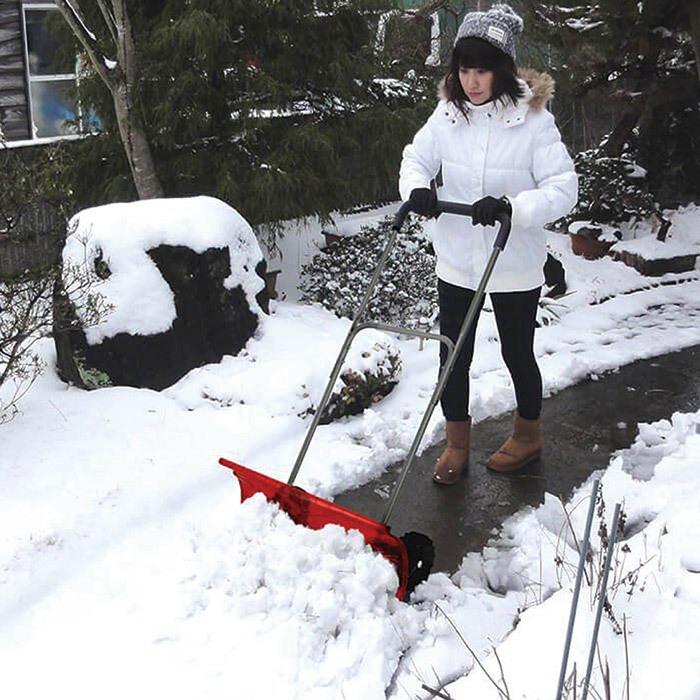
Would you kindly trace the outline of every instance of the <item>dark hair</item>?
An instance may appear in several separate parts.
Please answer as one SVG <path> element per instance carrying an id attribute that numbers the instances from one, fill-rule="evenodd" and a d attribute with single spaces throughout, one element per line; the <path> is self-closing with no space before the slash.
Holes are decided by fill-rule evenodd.
<path id="1" fill-rule="evenodd" d="M 484 40 L 477 37 L 463 37 L 457 41 L 453 51 L 449 70 L 444 81 L 447 100 L 453 103 L 468 120 L 468 107 L 470 103 L 462 88 L 459 78 L 459 68 L 479 68 L 494 71 L 493 92 L 493 102 L 501 101 L 504 106 L 510 101 L 514 106 L 525 93 L 522 87 L 517 80 L 517 69 L 513 58 L 495 46 Z"/>

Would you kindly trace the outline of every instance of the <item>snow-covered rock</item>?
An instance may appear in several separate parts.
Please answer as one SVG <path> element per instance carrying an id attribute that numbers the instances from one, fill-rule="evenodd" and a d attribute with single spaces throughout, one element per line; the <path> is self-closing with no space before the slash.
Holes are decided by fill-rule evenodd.
<path id="1" fill-rule="evenodd" d="M 63 283 L 73 308 L 62 310 L 63 326 L 76 325 L 81 329 L 57 340 L 58 357 L 63 376 L 76 379 L 70 363 L 77 363 L 80 378 L 85 374 L 82 365 L 106 373 L 113 384 L 160 388 L 172 384 L 194 367 L 219 360 L 225 355 L 238 353 L 258 327 L 259 314 L 268 304 L 259 270 L 264 258 L 251 227 L 236 211 L 223 202 L 208 196 L 111 204 L 82 211 L 72 219 L 63 253 Z M 88 282 L 91 294 L 85 295 L 85 284 L 80 285 L 76 294 L 76 277 Z M 94 298 L 105 310 L 94 319 Z"/>

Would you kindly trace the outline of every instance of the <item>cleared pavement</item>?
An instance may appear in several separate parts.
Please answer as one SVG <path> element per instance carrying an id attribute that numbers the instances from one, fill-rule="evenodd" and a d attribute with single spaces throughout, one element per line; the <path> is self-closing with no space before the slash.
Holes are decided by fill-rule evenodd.
<path id="1" fill-rule="evenodd" d="M 497 475 L 486 470 L 485 463 L 490 453 L 500 445 L 511 427 L 510 415 L 483 421 L 473 427 L 470 466 L 460 483 L 450 487 L 434 484 L 430 478 L 433 464 L 445 445 L 432 446 L 416 459 L 399 496 L 390 524 L 395 535 L 414 530 L 431 536 L 436 548 L 434 571 L 454 571 L 467 552 L 480 550 L 486 543 L 493 529 L 522 507 L 540 505 L 546 491 L 565 498 L 594 471 L 606 467 L 613 451 L 630 446 L 636 433 L 636 424 L 670 417 L 674 411 L 693 411 L 700 408 L 700 346 L 628 365 L 595 381 L 587 380 L 544 400 L 542 416 L 545 438 L 544 452 L 540 460 L 514 475 Z M 396 464 L 376 480 L 338 496 L 335 502 L 378 519 L 382 516 L 391 488 L 402 465 Z"/>

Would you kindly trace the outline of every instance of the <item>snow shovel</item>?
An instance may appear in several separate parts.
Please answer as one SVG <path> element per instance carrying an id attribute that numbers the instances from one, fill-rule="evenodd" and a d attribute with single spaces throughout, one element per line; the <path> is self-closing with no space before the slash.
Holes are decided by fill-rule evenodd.
<path id="1" fill-rule="evenodd" d="M 397 571 L 399 584 L 396 595 L 401 601 L 422 581 L 428 577 L 434 558 L 434 547 L 426 535 L 409 531 L 402 538 L 392 534 L 388 523 L 402 486 L 411 467 L 432 414 L 480 307 L 489 280 L 498 257 L 506 245 L 511 227 L 510 216 L 505 213 L 498 216 L 499 227 L 487 265 L 468 310 L 456 343 L 446 336 L 377 322 L 363 322 L 362 319 L 393 246 L 397 235 L 411 209 L 411 202 L 405 202 L 397 212 L 388 241 L 345 340 L 287 482 L 282 482 L 223 458 L 219 460 L 220 464 L 231 469 L 240 482 L 242 501 L 257 493 L 262 493 L 270 501 L 277 503 L 295 523 L 319 530 L 329 524 L 337 524 L 348 530 L 354 529 L 360 532 L 369 546 L 390 561 Z M 435 340 L 445 344 L 449 348 L 446 361 L 410 449 L 381 521 L 377 521 L 314 495 L 294 485 L 295 481 L 312 439 L 328 403 L 353 339 L 361 330 L 372 328 L 392 333 Z M 438 213 L 472 216 L 472 205 L 452 202 L 438 201 L 436 207 Z"/>

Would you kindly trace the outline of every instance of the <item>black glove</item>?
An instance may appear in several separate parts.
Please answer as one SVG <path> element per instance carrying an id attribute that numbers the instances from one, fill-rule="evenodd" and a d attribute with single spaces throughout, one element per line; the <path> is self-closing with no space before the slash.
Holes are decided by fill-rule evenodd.
<path id="1" fill-rule="evenodd" d="M 417 188 L 412 190 L 409 197 L 409 201 L 412 206 L 412 211 L 420 215 L 430 218 L 436 215 L 436 208 L 437 196 L 430 188 Z"/>
<path id="2" fill-rule="evenodd" d="M 491 196 L 486 196 L 473 204 L 472 219 L 473 224 L 493 226 L 496 222 L 496 217 L 501 213 L 507 213 L 511 216 L 512 210 L 511 205 L 507 199 L 503 198 L 498 199 Z"/>

